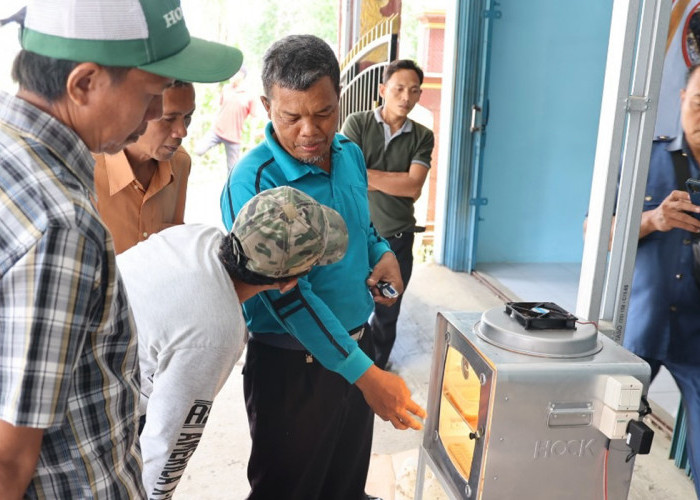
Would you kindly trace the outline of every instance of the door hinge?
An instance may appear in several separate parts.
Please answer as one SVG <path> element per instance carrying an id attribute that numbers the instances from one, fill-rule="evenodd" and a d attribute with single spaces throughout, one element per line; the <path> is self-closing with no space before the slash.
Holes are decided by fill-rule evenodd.
<path id="1" fill-rule="evenodd" d="M 482 206 L 487 205 L 488 201 L 488 198 L 470 198 L 469 201 L 469 205 L 472 206 Z"/>
<path id="2" fill-rule="evenodd" d="M 644 112 L 648 110 L 652 100 L 645 96 L 630 95 L 626 100 L 626 110 L 632 112 Z"/>
<path id="3" fill-rule="evenodd" d="M 500 19 L 502 16 L 502 11 L 497 9 L 497 6 L 500 6 L 499 2 L 493 2 L 493 7 L 489 9 L 485 10 L 483 14 L 485 18 L 496 19 Z"/>
<path id="4" fill-rule="evenodd" d="M 477 125 L 477 114 L 482 112 L 482 108 L 476 105 L 473 105 L 471 109 L 471 119 L 470 132 L 474 132 L 481 131 L 482 128 L 481 125 Z"/>

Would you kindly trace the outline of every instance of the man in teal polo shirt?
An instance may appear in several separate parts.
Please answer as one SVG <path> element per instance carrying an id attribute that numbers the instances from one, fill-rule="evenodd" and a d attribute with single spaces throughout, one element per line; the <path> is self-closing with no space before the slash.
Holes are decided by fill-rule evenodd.
<path id="1" fill-rule="evenodd" d="M 348 229 L 348 248 L 344 259 L 323 268 L 314 268 L 287 294 L 269 290 L 245 302 L 243 309 L 251 335 L 248 345 L 244 370 L 244 392 L 252 440 L 248 471 L 251 488 L 249 499 L 304 499 L 363 500 L 370 455 L 374 412 L 400 429 L 422 427 L 413 416 L 424 417 L 426 412 L 410 398 L 410 393 L 400 377 L 377 368 L 365 352 L 373 348 L 364 328 L 375 302 L 389 305 L 394 300 L 383 297 L 375 285 L 380 279 L 403 291 L 397 260 L 387 244 L 371 226 L 368 207 L 366 171 L 360 150 L 348 140 L 336 134 L 339 103 L 339 65 L 329 45 L 312 35 L 296 35 L 279 40 L 267 51 L 263 63 L 263 103 L 271 120 L 265 130 L 265 140 L 239 161 L 231 173 L 221 199 L 224 224 L 228 229 L 243 204 L 258 192 L 281 185 L 293 186 L 340 213 Z"/>
<path id="2" fill-rule="evenodd" d="M 358 145 L 362 150 L 367 167 L 371 220 L 381 236 L 387 240 L 398 260 L 404 287 L 408 285 L 411 275 L 413 263 L 413 248 L 415 226 L 414 203 L 419 197 L 430 167 L 434 138 L 432 131 L 407 117 L 420 98 L 424 72 L 411 60 L 396 60 L 389 64 L 385 70 L 379 92 L 384 101 L 384 105 L 372 111 L 354 113 L 347 118 L 341 132 Z M 402 296 L 391 307 L 378 303 L 370 323 L 375 350 L 375 363 L 382 368 L 387 367 L 390 354 L 396 338 L 396 328 Z"/>

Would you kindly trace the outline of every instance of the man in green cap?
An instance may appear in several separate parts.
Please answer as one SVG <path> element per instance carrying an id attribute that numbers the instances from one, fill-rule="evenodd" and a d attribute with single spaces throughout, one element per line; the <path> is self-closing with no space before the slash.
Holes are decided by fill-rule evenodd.
<path id="1" fill-rule="evenodd" d="M 243 61 L 239 50 L 189 37 L 178 0 L 34 0 L 16 20 L 20 22 L 22 50 L 14 61 L 12 73 L 20 88 L 16 96 L 0 94 L 0 486 L 4 498 L 84 498 L 117 499 L 144 497 L 137 433 L 139 382 L 136 338 L 124 288 L 116 268 L 112 240 L 90 199 L 93 189 L 93 161 L 90 153 L 115 153 L 144 133 L 147 121 L 161 116 L 163 92 L 175 80 L 210 82 L 228 79 Z"/>
<path id="2" fill-rule="evenodd" d="M 285 186 L 264 191 L 252 198 L 241 210 L 229 235 L 224 235 L 218 228 L 197 224 L 185 224 L 163 230 L 117 256 L 117 263 L 131 302 L 138 333 L 139 362 L 142 382 L 140 404 L 142 427 L 140 438 L 144 466 L 143 481 L 149 498 L 170 498 L 200 440 L 216 395 L 223 386 L 242 352 L 248 334 L 240 304 L 258 293 L 268 290 L 288 291 L 296 287 L 298 277 L 307 273 L 316 265 L 327 265 L 342 260 L 347 248 L 347 228 L 340 214 L 298 190 Z M 144 263 L 148 263 L 148 280 L 143 277 Z M 153 299 L 167 296 L 167 301 Z"/>

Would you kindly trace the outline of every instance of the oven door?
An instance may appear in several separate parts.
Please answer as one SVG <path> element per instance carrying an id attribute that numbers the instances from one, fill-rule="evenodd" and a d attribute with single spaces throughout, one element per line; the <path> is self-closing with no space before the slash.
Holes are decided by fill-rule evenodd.
<path id="1" fill-rule="evenodd" d="M 456 327 L 440 318 L 438 327 L 442 334 L 437 333 L 429 391 L 428 416 L 423 446 L 435 465 L 444 484 L 456 498 L 477 498 L 480 487 L 486 448 L 489 436 L 488 422 L 495 372 L 494 367 L 474 347 Z"/>

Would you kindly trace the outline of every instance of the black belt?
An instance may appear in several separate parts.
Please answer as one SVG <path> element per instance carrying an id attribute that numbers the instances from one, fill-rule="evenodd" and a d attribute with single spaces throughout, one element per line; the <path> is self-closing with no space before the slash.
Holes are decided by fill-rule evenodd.
<path id="1" fill-rule="evenodd" d="M 423 226 L 414 226 L 414 227 L 386 236 L 385 238 L 394 238 L 398 239 L 402 238 L 404 234 L 408 234 L 421 233 L 426 231 L 426 228 Z"/>

